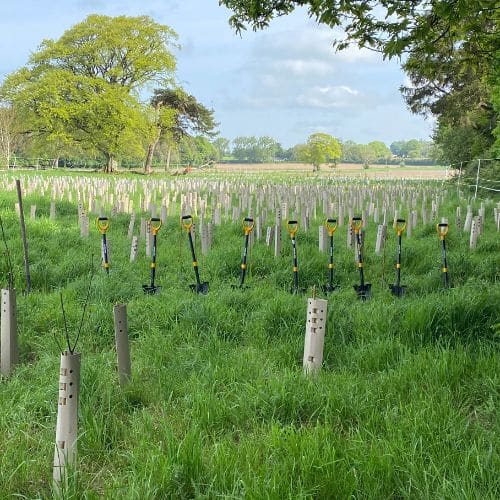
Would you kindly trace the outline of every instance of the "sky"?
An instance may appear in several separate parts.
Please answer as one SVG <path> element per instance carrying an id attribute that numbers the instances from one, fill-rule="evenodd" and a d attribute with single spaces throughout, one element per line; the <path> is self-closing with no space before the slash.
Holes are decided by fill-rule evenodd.
<path id="1" fill-rule="evenodd" d="M 177 79 L 184 88 L 206 106 L 214 109 L 221 136 L 231 140 L 238 136 L 272 136 L 286 148 L 306 141 L 310 134 L 317 132 L 328 133 L 340 139 L 364 143 L 378 139 L 388 144 L 396 140 L 429 139 L 432 132 L 432 121 L 410 114 L 398 90 L 407 80 L 397 61 L 384 61 L 378 53 L 353 47 L 337 53 L 332 49 L 333 31 L 310 20 L 305 10 L 299 9 L 290 15 L 274 20 L 268 29 L 258 32 L 248 31 L 238 36 L 227 22 L 232 12 L 218 5 L 217 0 L 0 0 L 0 79 L 24 65 L 43 39 L 58 39 L 64 31 L 93 13 L 109 15 L 148 15 L 158 22 L 168 25 L 178 33 L 181 49 L 174 51 L 177 58 Z"/>

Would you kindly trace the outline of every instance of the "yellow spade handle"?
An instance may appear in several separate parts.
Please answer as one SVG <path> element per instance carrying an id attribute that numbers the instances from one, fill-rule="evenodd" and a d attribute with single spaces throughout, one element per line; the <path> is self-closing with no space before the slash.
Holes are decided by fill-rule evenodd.
<path id="1" fill-rule="evenodd" d="M 447 234 L 449 229 L 449 224 L 439 223 L 437 224 L 436 225 L 436 230 L 441 239 L 443 240 Z"/>
<path id="2" fill-rule="evenodd" d="M 109 219 L 107 218 L 101 218 L 97 217 L 96 220 L 96 226 L 101 233 L 101 234 L 105 234 L 109 228 Z"/>
<path id="3" fill-rule="evenodd" d="M 338 226 L 338 225 L 337 221 L 336 221 L 332 223 L 328 218 L 325 223 L 326 228 L 328 232 L 329 236 L 333 236 Z"/>
<path id="4" fill-rule="evenodd" d="M 288 221 L 286 226 L 287 230 L 290 235 L 291 238 L 294 238 L 299 228 L 299 226 L 298 221 Z"/>
<path id="5" fill-rule="evenodd" d="M 151 232 L 153 235 L 157 235 L 162 225 L 162 223 L 161 219 L 151 218 L 149 222 L 150 222 Z M 155 225 L 154 223 L 156 222 L 157 224 Z"/>
<path id="6" fill-rule="evenodd" d="M 351 226 L 357 235 L 359 232 L 363 225 L 363 220 L 360 218 L 354 219 L 356 218 L 352 218 L 351 221 Z"/>
<path id="7" fill-rule="evenodd" d="M 397 219 L 395 225 L 395 229 L 397 233 L 398 236 L 402 235 L 402 234 L 405 230 L 407 224 L 405 220 L 401 219 Z"/>
<path id="8" fill-rule="evenodd" d="M 193 225 L 193 219 L 191 215 L 187 216 L 185 216 L 181 218 L 181 223 L 185 230 L 188 232 L 190 231 Z M 186 220 L 189 222 L 184 222 Z"/>
<path id="9" fill-rule="evenodd" d="M 246 236 L 252 232 L 255 223 L 253 219 L 245 218 L 242 223 L 242 225 Z"/>

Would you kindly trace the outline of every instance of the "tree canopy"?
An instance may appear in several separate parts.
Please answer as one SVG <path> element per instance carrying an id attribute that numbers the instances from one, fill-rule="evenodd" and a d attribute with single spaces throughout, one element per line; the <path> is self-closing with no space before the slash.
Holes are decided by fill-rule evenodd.
<path id="1" fill-rule="evenodd" d="M 180 140 L 184 135 L 195 134 L 214 135 L 214 130 L 217 125 L 213 116 L 213 110 L 206 108 L 203 104 L 199 103 L 195 97 L 189 94 L 181 88 L 175 88 L 156 89 L 150 102 L 155 109 L 166 108 L 174 111 L 173 122 L 169 125 L 170 132 L 176 140 Z"/>
<path id="2" fill-rule="evenodd" d="M 197 101 L 195 97 L 189 94 L 180 87 L 155 89 L 151 101 L 151 105 L 154 111 L 154 119 L 156 132 L 148 147 L 144 168 L 145 172 L 150 172 L 156 146 L 161 139 L 168 143 L 169 152 L 174 144 L 179 144 L 184 137 L 194 134 L 211 136 L 215 135 L 214 129 L 218 126 L 213 117 L 214 112 Z M 166 167 L 168 168 L 170 161 L 170 153 L 169 153 Z"/>
<path id="3" fill-rule="evenodd" d="M 56 142 L 68 145 L 83 145 L 88 152 L 97 152 L 106 158 L 108 171 L 112 170 L 117 158 L 126 153 L 139 155 L 144 154 L 144 147 L 154 132 L 139 98 L 139 92 L 147 86 L 156 83 L 166 84 L 171 81 L 175 67 L 175 58 L 171 51 L 175 46 L 176 34 L 171 28 L 157 23 L 147 16 L 138 17 L 90 15 L 85 20 L 66 31 L 59 40 L 44 40 L 38 51 L 32 54 L 26 67 L 8 76 L 0 90 L 1 97 L 16 108 L 24 118 L 27 133 L 42 135 L 49 142 Z"/>
<path id="4" fill-rule="evenodd" d="M 274 139 L 268 136 L 257 137 L 253 136 L 238 136 L 233 141 L 233 155 L 237 160 L 244 161 L 261 163 L 274 161 L 277 154 L 281 149 L 281 145 Z"/>
<path id="5" fill-rule="evenodd" d="M 341 156 L 342 152 L 340 143 L 336 138 L 324 133 L 315 133 L 310 135 L 305 145 L 300 145 L 296 146 L 296 153 L 299 160 L 313 165 L 313 171 L 319 170 L 321 164 L 330 161 L 336 162 Z"/>
<path id="6" fill-rule="evenodd" d="M 267 27 L 273 18 L 289 14 L 299 7 L 306 7 L 311 18 L 333 28 L 342 27 L 344 36 L 340 38 L 337 30 L 334 40 L 335 47 L 342 50 L 352 43 L 380 51 L 387 57 L 398 56 L 406 52 L 410 52 L 416 47 L 429 53 L 433 52 L 436 41 L 451 33 L 462 40 L 466 33 L 471 42 L 482 46 L 484 56 L 493 59 L 496 43 L 489 33 L 478 28 L 478 16 L 486 16 L 493 20 L 493 16 L 498 7 L 496 0 L 220 0 L 219 3 L 234 11 L 229 23 L 238 31 L 246 30 L 248 26 L 255 30 Z"/>

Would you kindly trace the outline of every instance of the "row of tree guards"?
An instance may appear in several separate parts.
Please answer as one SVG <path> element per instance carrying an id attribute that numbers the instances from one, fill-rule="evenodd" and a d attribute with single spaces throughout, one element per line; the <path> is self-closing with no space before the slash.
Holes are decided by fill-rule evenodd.
<path id="1" fill-rule="evenodd" d="M 354 236 L 356 256 L 356 264 L 359 271 L 360 283 L 353 286 L 359 298 L 366 301 L 371 295 L 371 284 L 365 282 L 363 251 L 365 237 L 362 231 L 364 223 L 362 217 L 357 216 L 351 219 L 349 227 L 350 234 Z M 189 287 L 196 293 L 207 294 L 209 289 L 209 282 L 202 282 L 200 278 L 199 264 L 197 259 L 193 239 L 193 215 L 182 215 L 181 224 L 187 235 L 196 282 Z M 327 294 L 336 290 L 339 286 L 335 282 L 334 235 L 338 226 L 337 218 L 328 218 L 324 226 L 329 237 L 328 280 L 320 289 Z M 405 219 L 395 218 L 393 225 L 397 235 L 396 282 L 388 286 L 395 297 L 403 297 L 406 287 L 401 285 L 402 247 L 402 236 L 406 228 L 407 224 Z M 142 286 L 146 294 L 155 294 L 162 288 L 155 283 L 157 264 L 157 236 L 162 224 L 161 218 L 151 218 L 148 223 L 152 240 L 151 282 Z M 300 226 L 298 220 L 289 220 L 286 224 L 286 228 L 289 234 L 292 246 L 293 282 L 291 289 L 291 293 L 304 293 L 307 289 L 299 287 L 299 268 L 296 236 Z M 244 234 L 244 240 L 239 283 L 231 286 L 235 288 L 246 288 L 245 282 L 246 272 L 248 265 L 248 251 L 251 235 L 255 225 L 254 219 L 250 217 L 245 217 L 242 222 Z M 103 269 L 109 274 L 110 265 L 108 253 L 108 244 L 106 234 L 110 225 L 108 217 L 96 217 L 96 225 L 102 236 L 101 252 Z M 447 223 L 444 219 L 441 223 L 436 224 L 436 230 L 441 241 L 442 261 L 442 280 L 445 288 L 449 286 L 445 239 L 449 228 Z"/>

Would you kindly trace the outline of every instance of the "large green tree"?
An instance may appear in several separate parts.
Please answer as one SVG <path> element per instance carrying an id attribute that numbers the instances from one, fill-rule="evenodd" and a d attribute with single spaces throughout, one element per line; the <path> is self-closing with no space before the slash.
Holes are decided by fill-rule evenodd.
<path id="1" fill-rule="evenodd" d="M 390 159 L 392 155 L 390 150 L 384 142 L 380 141 L 372 141 L 366 145 L 372 150 L 375 161 L 386 161 Z"/>
<path id="2" fill-rule="evenodd" d="M 494 104 L 493 95 L 498 84 L 493 78 L 493 69 L 488 46 L 484 39 L 475 37 L 468 32 L 462 32 L 463 27 L 455 26 L 453 30 L 444 34 L 434 45 L 432 53 L 428 53 L 418 45 L 405 62 L 403 66 L 412 84 L 401 89 L 410 109 L 417 113 L 436 116 L 437 122 L 434 138 L 441 150 L 441 161 L 460 164 L 475 158 L 489 156 L 494 140 L 494 130 L 498 122 L 499 110 Z M 490 15 L 465 12 L 464 17 L 475 23 L 474 28 L 493 37 L 493 21 Z M 500 38 L 496 39 L 500 47 Z M 456 43 L 461 38 L 463 43 Z"/>
<path id="3" fill-rule="evenodd" d="M 217 152 L 217 160 L 219 161 L 230 154 L 231 153 L 230 146 L 230 140 L 223 137 L 218 137 L 212 141 L 213 146 L 216 148 Z"/>
<path id="4" fill-rule="evenodd" d="M 76 144 L 86 151 L 102 155 L 106 161 L 105 171 L 111 172 L 122 155 L 141 156 L 154 131 L 148 119 L 147 113 L 139 98 L 140 92 L 153 83 L 165 85 L 171 81 L 176 63 L 172 52 L 177 36 L 171 28 L 157 23 L 146 15 L 138 17 L 90 15 L 82 22 L 69 29 L 57 40 L 44 40 L 37 51 L 33 53 L 25 67 L 7 77 L 0 90 L 1 96 L 19 111 L 29 132 L 43 136 L 48 142 L 59 142 L 67 145 Z"/>
<path id="5" fill-rule="evenodd" d="M 336 138 L 324 133 L 315 133 L 310 135 L 305 145 L 300 145 L 296 146 L 296 154 L 299 161 L 312 164 L 313 166 L 313 171 L 319 171 L 321 163 L 334 162 L 341 158 L 342 152 L 340 143 Z"/>

